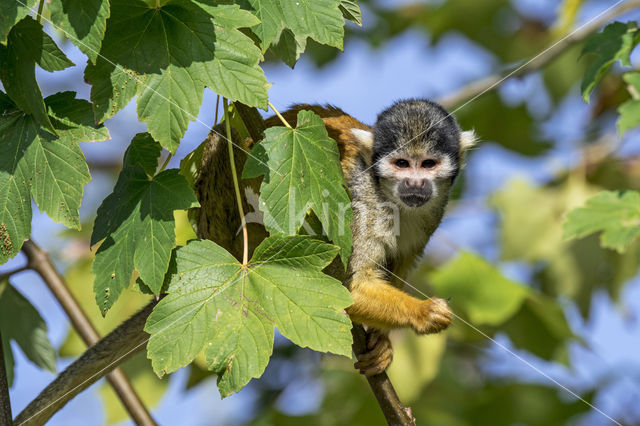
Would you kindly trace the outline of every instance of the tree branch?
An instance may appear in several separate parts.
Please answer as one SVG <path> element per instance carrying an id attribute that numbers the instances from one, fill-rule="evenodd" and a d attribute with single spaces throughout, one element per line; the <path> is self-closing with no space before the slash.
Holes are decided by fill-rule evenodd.
<path id="1" fill-rule="evenodd" d="M 640 0 L 629 0 L 589 23 L 578 28 L 523 65 L 510 68 L 501 73 L 497 73 L 470 83 L 453 93 L 439 98 L 438 102 L 447 109 L 480 96 L 498 87 L 509 78 L 522 76 L 542 68 L 551 62 L 573 45 L 585 39 L 608 22 L 633 9 L 640 7 Z"/>
<path id="2" fill-rule="evenodd" d="M 42 425 L 70 400 L 122 363 L 144 348 L 149 336 L 144 330 L 145 321 L 158 302 L 154 300 L 86 351 L 41 392 L 15 419 L 15 424 L 21 426 L 31 426 Z"/>
<path id="3" fill-rule="evenodd" d="M 394 426 L 416 426 L 416 421 L 409 407 L 404 407 L 397 394 L 386 372 L 383 372 L 366 378 L 376 398 L 388 424 Z M 359 355 L 366 352 L 366 333 L 363 327 L 358 324 L 354 324 L 352 330 L 354 354 Z"/>
<path id="4" fill-rule="evenodd" d="M 3 344 L 1 330 L 0 332 L 0 424 L 9 426 L 12 425 L 12 418 L 10 401 L 7 372 L 6 373 L 5 357 L 3 349 Z M 10 348 L 6 349 L 10 351 Z"/>
<path id="5" fill-rule="evenodd" d="M 28 260 L 28 266 L 39 274 L 49 288 L 64 310 L 76 331 L 89 348 L 101 339 L 99 334 L 75 298 L 69 290 L 63 278 L 58 272 L 46 252 L 41 249 L 31 240 L 26 240 L 22 248 Z M 129 381 L 125 374 L 120 368 L 116 368 L 113 372 L 108 375 L 107 379 L 122 402 L 125 408 L 133 420 L 140 425 L 157 425 Z"/>

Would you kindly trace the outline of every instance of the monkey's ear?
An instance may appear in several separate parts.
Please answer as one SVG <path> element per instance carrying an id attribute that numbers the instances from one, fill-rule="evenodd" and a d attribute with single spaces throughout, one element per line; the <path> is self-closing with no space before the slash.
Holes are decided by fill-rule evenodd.
<path id="1" fill-rule="evenodd" d="M 373 144 L 373 139 L 374 141 L 373 133 L 364 129 L 352 128 L 350 130 L 358 142 L 361 148 L 365 149 L 372 152 Z"/>
<path id="2" fill-rule="evenodd" d="M 460 133 L 460 142 L 461 152 L 465 152 L 466 151 L 472 147 L 477 143 L 477 136 L 476 136 L 474 131 L 472 130 L 468 130 L 470 131 L 464 131 Z"/>

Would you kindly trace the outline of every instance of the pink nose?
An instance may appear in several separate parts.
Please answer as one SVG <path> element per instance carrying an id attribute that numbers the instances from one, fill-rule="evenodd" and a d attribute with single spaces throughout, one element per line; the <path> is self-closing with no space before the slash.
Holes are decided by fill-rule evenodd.
<path id="1" fill-rule="evenodd" d="M 406 178 L 404 182 L 405 186 L 411 188 L 420 188 L 424 187 L 424 179 L 418 179 Z"/>

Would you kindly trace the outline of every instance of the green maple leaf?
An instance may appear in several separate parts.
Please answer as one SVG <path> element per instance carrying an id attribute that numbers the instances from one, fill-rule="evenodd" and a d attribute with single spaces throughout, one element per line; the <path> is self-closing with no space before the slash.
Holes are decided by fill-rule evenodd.
<path id="1" fill-rule="evenodd" d="M 620 115 L 617 123 L 618 131 L 621 138 L 626 132 L 626 131 L 634 128 L 640 126 L 640 72 L 631 72 L 623 75 L 623 79 L 628 85 L 633 98 L 621 104 L 617 110 Z"/>
<path id="2" fill-rule="evenodd" d="M 45 99 L 49 118 L 58 135 L 54 136 L 42 129 L 33 117 L 10 105 L 10 100 L 0 91 L 4 112 L 0 117 L 0 209 L 0 264 L 12 257 L 19 251 L 24 240 L 29 237 L 31 228 L 31 196 L 35 201 L 40 210 L 47 213 L 54 221 L 62 223 L 68 227 L 79 229 L 80 225 L 78 214 L 84 186 L 90 179 L 89 171 L 83 154 L 77 142 L 109 139 L 109 134 L 106 128 L 94 125 L 91 106 L 88 102 L 75 98 L 75 92 L 58 93 Z"/>
<path id="3" fill-rule="evenodd" d="M 106 21 L 110 14 L 109 0 L 52 0 L 48 6 L 51 13 L 51 19 L 52 23 L 65 32 L 65 36 L 69 39 L 84 53 L 89 57 L 91 61 L 95 64 L 102 42 L 106 28 Z"/>
<path id="4" fill-rule="evenodd" d="M 604 191 L 587 200 L 585 206 L 573 210 L 569 212 L 563 229 L 565 238 L 580 238 L 593 233 L 602 231 L 600 242 L 603 247 L 612 248 L 623 254 L 629 244 L 640 235 L 640 193 L 633 191 Z"/>
<path id="5" fill-rule="evenodd" d="M 322 119 L 313 112 L 303 110 L 298 113 L 296 128 L 272 127 L 266 130 L 264 140 L 253 148 L 244 168 L 243 177 L 250 178 L 264 175 L 260 192 L 260 207 L 264 212 L 265 225 L 270 233 L 296 234 L 303 223 L 308 209 L 312 209 L 322 224 L 330 240 L 341 247 L 340 255 L 345 265 L 351 253 L 352 237 L 350 226 L 353 216 L 350 201 L 339 160 L 339 152 L 335 141 L 329 137 Z"/>
<path id="6" fill-rule="evenodd" d="M 633 49 L 640 39 L 640 33 L 635 23 L 626 24 L 619 22 L 615 22 L 606 26 L 602 32 L 591 35 L 587 40 L 581 55 L 590 54 L 597 56 L 586 72 L 581 85 L 581 90 L 582 96 L 585 102 L 589 102 L 589 96 L 599 81 L 602 79 L 614 62 L 620 60 L 623 65 L 631 65 L 630 60 L 630 54 Z"/>
<path id="7" fill-rule="evenodd" d="M 449 297 L 468 314 L 470 321 L 476 325 L 486 324 L 491 325 L 499 325 L 518 311 L 529 291 L 527 287 L 518 284 L 504 277 L 496 267 L 488 263 L 483 259 L 470 253 L 463 252 L 460 256 L 430 274 L 430 282 L 439 295 Z"/>
<path id="8" fill-rule="evenodd" d="M 344 27 L 344 20 L 343 15 L 349 19 L 358 19 L 359 8 L 355 2 L 351 1 L 329 0 L 244 0 L 248 8 L 260 19 L 260 23 L 251 29 L 258 38 L 263 52 L 273 45 L 275 53 L 285 61 L 288 65 L 293 66 L 306 47 L 307 38 L 311 38 L 319 43 L 343 49 Z"/>
<path id="9" fill-rule="evenodd" d="M 175 269 L 168 286 L 168 294 L 156 307 L 148 319 L 145 329 L 151 335 L 147 350 L 154 369 L 158 375 L 172 372 L 187 365 L 204 349 L 208 366 L 219 375 L 219 388 L 223 397 L 239 390 L 253 378 L 261 376 L 267 364 L 273 347 L 274 325 L 286 337 L 299 346 L 349 356 L 351 352 L 351 323 L 344 309 L 352 303 L 348 290 L 338 281 L 321 272 L 336 255 L 339 248 L 305 236 L 284 237 L 279 235 L 267 238 L 256 249 L 248 265 L 244 267 L 228 252 L 209 240 L 193 241 L 175 251 Z"/>
<path id="10" fill-rule="evenodd" d="M 26 298 L 25 298 L 6 280 L 0 280 L 0 328 L 9 386 L 11 386 L 13 379 L 13 371 L 14 361 L 9 341 L 15 341 L 29 360 L 41 368 L 54 373 L 56 372 L 56 353 L 47 336 L 47 326 L 37 311 Z"/>
<path id="11" fill-rule="evenodd" d="M 156 295 L 160 293 L 164 278 L 175 243 L 175 223 L 173 211 L 199 206 L 194 193 L 183 176 L 175 169 L 165 170 L 154 176 L 161 147 L 146 132 L 135 136 L 125 154 L 123 162 L 123 168 L 116 183 L 113 193 L 106 197 L 99 209 L 91 239 L 92 245 L 104 239 L 96 253 L 93 270 L 96 276 L 94 283 L 97 304 L 104 316 L 125 287 L 129 286 L 135 268 L 143 282 Z"/>
<path id="12" fill-rule="evenodd" d="M 0 78 L 8 95 L 18 106 L 24 112 L 30 114 L 43 127 L 55 135 L 55 130 L 49 119 L 43 98 L 35 76 L 35 67 L 36 63 L 46 70 L 51 72 L 64 69 L 74 65 L 56 45 L 54 41 L 44 32 L 40 23 L 27 16 L 20 21 L 9 33 L 7 47 L 0 46 Z"/>
<path id="13" fill-rule="evenodd" d="M 362 20 L 361 11 L 357 1 L 353 0 L 341 0 L 340 5 L 340 9 L 344 18 L 351 21 L 357 25 L 362 26 Z"/>
<path id="14" fill-rule="evenodd" d="M 4 1 L 0 2 L 0 43 L 5 44 L 7 43 L 7 36 L 12 27 L 18 22 L 23 19 L 36 4 L 38 0 L 22 0 L 16 1 Z"/>
<path id="15" fill-rule="evenodd" d="M 262 70 L 258 65 L 262 55 L 251 39 L 236 28 L 253 26 L 259 22 L 255 16 L 232 5 L 211 5 L 207 1 L 173 0 L 167 1 L 157 8 L 138 0 L 113 0 L 100 55 L 95 65 L 88 64 L 84 76 L 92 86 L 91 95 L 97 120 L 101 122 L 112 116 L 136 96 L 138 117 L 147 123 L 148 132 L 166 148 L 174 153 L 189 123 L 197 118 L 205 86 L 231 100 L 238 100 L 248 105 L 266 109 L 268 85 Z"/>

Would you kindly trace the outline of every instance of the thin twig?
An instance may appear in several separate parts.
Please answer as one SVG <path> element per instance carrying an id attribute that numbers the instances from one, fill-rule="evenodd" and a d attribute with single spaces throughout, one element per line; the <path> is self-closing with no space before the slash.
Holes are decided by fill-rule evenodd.
<path id="1" fill-rule="evenodd" d="M 390 380 L 385 372 L 371 376 L 367 376 L 367 380 L 389 425 L 410 426 L 416 426 L 416 421 L 409 407 L 404 407 L 397 394 Z M 354 354 L 359 355 L 367 352 L 366 345 L 366 333 L 363 327 L 358 324 L 354 324 L 352 330 Z"/>
<path id="2" fill-rule="evenodd" d="M 214 127 L 218 124 L 219 106 L 220 100 L 220 96 L 218 93 L 216 100 L 215 115 L 213 127 Z"/>
<path id="3" fill-rule="evenodd" d="M 28 265 L 23 266 L 0 274 L 0 281 L 2 281 L 16 274 L 30 269 Z"/>
<path id="4" fill-rule="evenodd" d="M 227 98 L 223 98 L 224 116 L 227 140 L 228 142 L 228 146 L 229 158 L 234 187 L 239 215 L 240 215 L 243 237 L 243 266 L 248 266 L 248 251 L 249 247 L 247 226 L 242 203 L 242 199 L 235 165 L 235 161 L 233 149 L 232 141 L 230 118 Z"/>
<path id="5" fill-rule="evenodd" d="M 268 104 L 285 126 L 289 128 L 293 128 L 292 127 L 284 118 L 279 112 L 273 105 L 269 100 Z"/>
<path id="6" fill-rule="evenodd" d="M 9 426 L 12 425 L 12 417 L 10 399 L 7 374 L 6 369 L 5 358 L 1 330 L 0 332 L 0 424 Z M 12 350 L 8 346 L 7 351 Z"/>
<path id="7" fill-rule="evenodd" d="M 39 274 L 49 288 L 64 310 L 76 331 L 88 347 L 92 346 L 100 340 L 100 336 L 85 313 L 69 290 L 63 278 L 58 272 L 46 252 L 41 249 L 31 240 L 26 240 L 22 248 L 28 260 L 28 266 Z M 122 370 L 118 368 L 108 375 L 107 379 L 122 402 L 132 419 L 139 425 L 157 425 L 153 419 Z"/>
<path id="8" fill-rule="evenodd" d="M 551 62 L 573 45 L 585 39 L 590 35 L 600 29 L 603 25 L 625 13 L 636 8 L 640 7 L 640 0 L 629 0 L 590 23 L 580 28 L 565 38 L 550 47 L 545 52 L 529 62 L 524 66 L 518 66 L 510 68 L 502 72 L 491 75 L 472 82 L 455 91 L 454 93 L 440 97 L 437 101 L 446 108 L 450 108 L 454 106 L 462 103 L 478 95 L 486 93 L 498 87 L 509 78 L 522 76 L 542 68 Z"/>
<path id="9" fill-rule="evenodd" d="M 122 363 L 129 359 L 144 348 L 150 336 L 143 330 L 146 320 L 158 302 L 154 300 L 136 314 L 124 322 L 84 353 L 61 373 L 15 418 L 15 426 L 30 426 L 43 425 L 70 400 Z"/>

